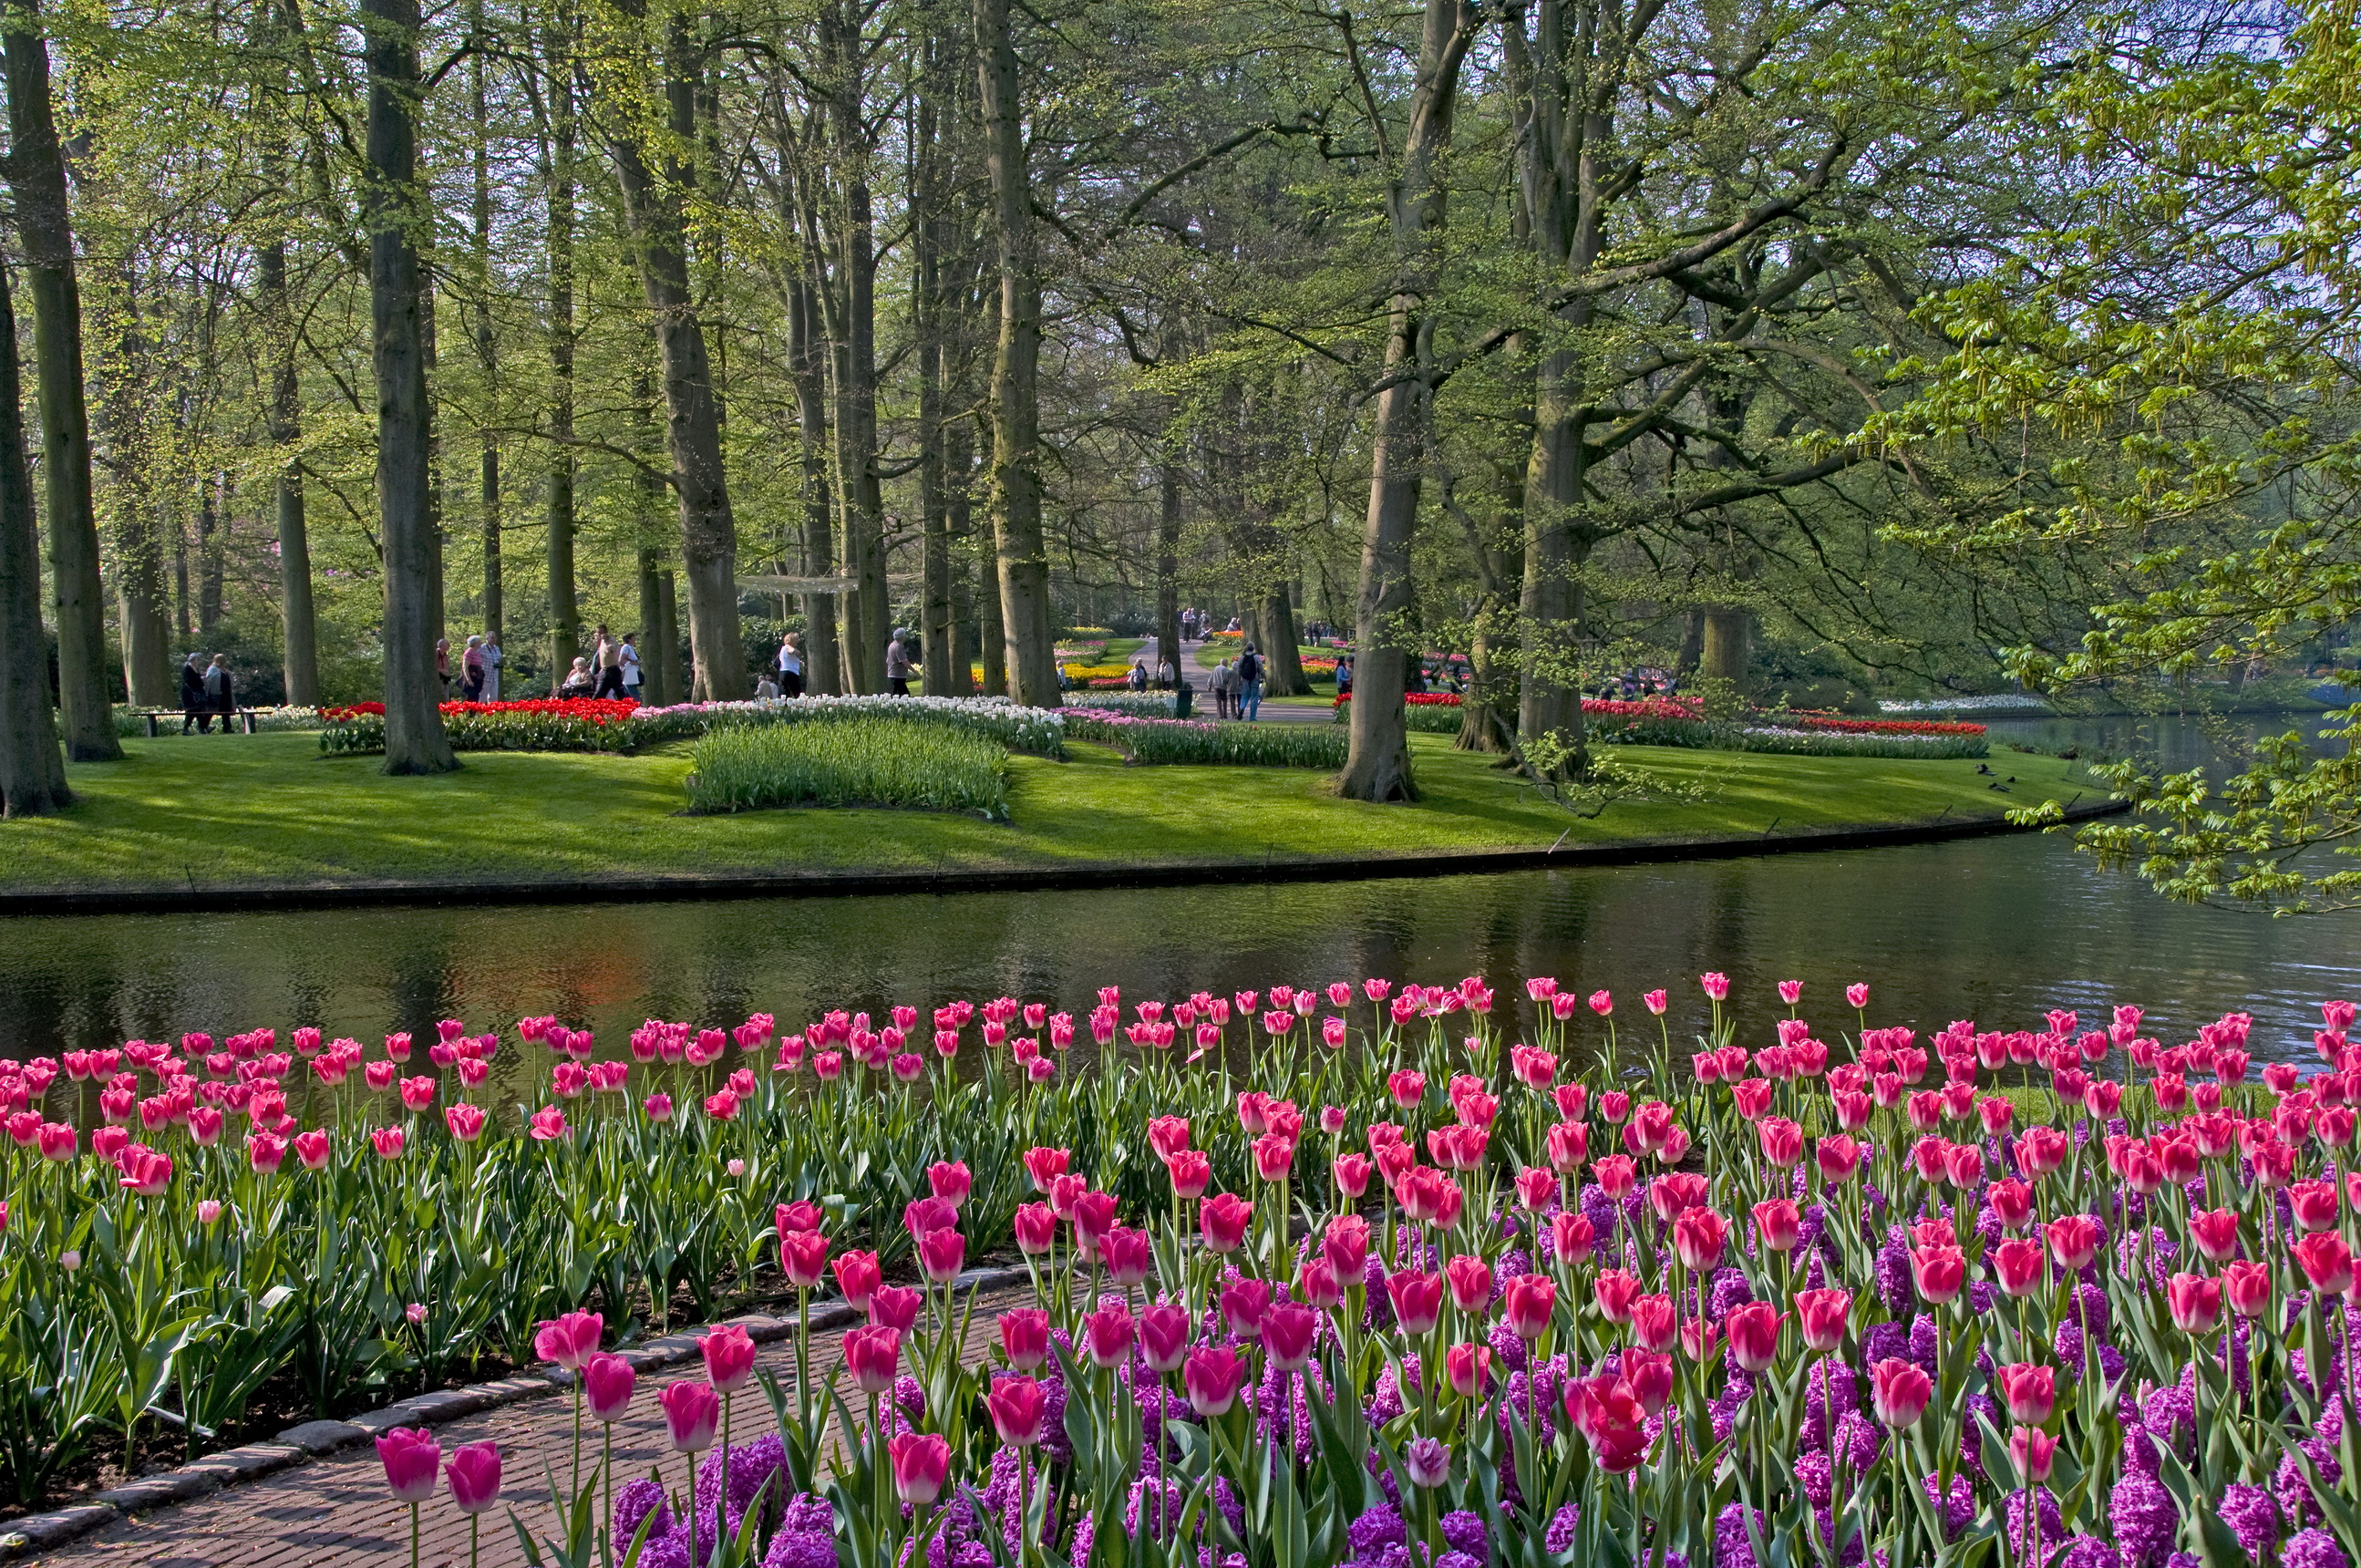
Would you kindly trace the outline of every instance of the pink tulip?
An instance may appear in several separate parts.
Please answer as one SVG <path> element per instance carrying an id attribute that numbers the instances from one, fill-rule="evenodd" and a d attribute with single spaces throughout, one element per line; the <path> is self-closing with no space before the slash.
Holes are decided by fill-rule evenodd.
<path id="1" fill-rule="evenodd" d="M 553 1105 L 535 1111 L 529 1119 L 529 1135 L 533 1140 L 542 1142 L 556 1141 L 568 1137 L 570 1130 L 561 1109 Z"/>
<path id="2" fill-rule="evenodd" d="M 813 1288 L 821 1283 L 825 1276 L 829 1246 L 826 1238 L 815 1229 L 787 1233 L 780 1241 L 781 1269 L 790 1284 L 800 1289 Z"/>
<path id="3" fill-rule="evenodd" d="M 1038 1309 L 1020 1308 L 1003 1312 L 997 1321 L 1005 1356 L 1010 1366 L 1018 1371 L 1029 1372 L 1038 1369 L 1047 1359 L 1049 1337 L 1048 1313 Z"/>
<path id="4" fill-rule="evenodd" d="M 750 1380 L 757 1349 L 747 1331 L 738 1325 L 726 1323 L 709 1329 L 698 1343 L 709 1381 L 720 1393 L 732 1393 Z"/>
<path id="5" fill-rule="evenodd" d="M 1186 1309 L 1167 1301 L 1146 1308 L 1139 1318 L 1139 1340 L 1143 1356 L 1149 1368 L 1159 1375 L 1167 1375 L 1181 1366 L 1195 1328 Z"/>
<path id="6" fill-rule="evenodd" d="M 950 1453 L 947 1439 L 935 1433 L 903 1432 L 888 1441 L 887 1452 L 898 1499 L 917 1508 L 932 1505 L 941 1494 L 950 1469 Z"/>
<path id="7" fill-rule="evenodd" d="M 636 1372 L 629 1361 L 620 1354 L 601 1354 L 591 1357 L 581 1371 L 586 1404 L 593 1418 L 608 1425 L 619 1420 L 627 1413 L 635 1390 Z"/>
<path id="8" fill-rule="evenodd" d="M 298 1134 L 293 1142 L 293 1150 L 306 1171 L 317 1171 L 325 1168 L 331 1157 L 330 1135 L 325 1130 L 315 1130 Z"/>
<path id="9" fill-rule="evenodd" d="M 922 1276 L 930 1283 L 947 1284 L 956 1279 L 963 1268 L 965 1239 L 957 1230 L 944 1229 L 931 1232 L 919 1239 L 917 1248 Z"/>
<path id="10" fill-rule="evenodd" d="M 965 1162 L 937 1162 L 928 1168 L 928 1175 L 931 1195 L 952 1205 L 954 1209 L 966 1201 L 972 1190 L 972 1178 Z"/>
<path id="11" fill-rule="evenodd" d="M 1082 1345 L 1093 1365 L 1104 1369 L 1116 1367 L 1128 1359 L 1136 1336 L 1136 1323 L 1128 1309 L 1120 1303 L 1111 1303 L 1082 1318 Z"/>
<path id="12" fill-rule="evenodd" d="M 372 1131 L 369 1135 L 372 1146 L 380 1158 L 390 1160 L 400 1158 L 404 1151 L 406 1141 L 404 1130 L 400 1127 L 388 1127 Z"/>
<path id="13" fill-rule="evenodd" d="M 1872 1406 L 1881 1422 L 1898 1431 L 1916 1423 L 1933 1396 L 1933 1384 L 1927 1374 L 1913 1363 L 1891 1357 L 1882 1360 L 1871 1368 Z"/>
<path id="14" fill-rule="evenodd" d="M 712 1446 L 720 1418 L 720 1395 L 709 1383 L 681 1379 L 664 1387 L 658 1400 L 666 1420 L 670 1443 L 675 1451 L 687 1453 L 701 1453 Z"/>
<path id="15" fill-rule="evenodd" d="M 1128 1289 L 1144 1282 L 1152 1269 L 1152 1247 L 1150 1238 L 1146 1231 L 1117 1226 L 1108 1232 L 1100 1244 L 1101 1259 L 1110 1283 L 1119 1289 Z"/>
<path id="16" fill-rule="evenodd" d="M 840 1347 L 856 1387 L 863 1393 L 874 1395 L 891 1393 L 897 1376 L 901 1332 L 894 1328 L 871 1325 L 854 1328 L 846 1332 Z"/>
<path id="17" fill-rule="evenodd" d="M 486 1124 L 486 1112 L 472 1103 L 457 1102 L 445 1107 L 445 1115 L 447 1129 L 455 1139 L 464 1144 L 473 1144 L 480 1137 Z"/>
<path id="18" fill-rule="evenodd" d="M 501 1460 L 496 1443 L 487 1441 L 466 1445 L 456 1450 L 445 1464 L 445 1473 L 455 1505 L 463 1515 L 475 1515 L 487 1511 L 499 1501 L 501 1486 Z"/>
<path id="19" fill-rule="evenodd" d="M 1832 1288 L 1800 1291 L 1795 1298 L 1797 1326 L 1806 1348 L 1819 1354 L 1831 1354 L 1842 1346 L 1851 1299 L 1849 1291 Z"/>
<path id="20" fill-rule="evenodd" d="M 428 1430 L 395 1428 L 375 1440 L 390 1489 L 397 1500 L 416 1505 L 430 1499 L 434 1495 L 441 1455 L 440 1446 Z"/>
<path id="21" fill-rule="evenodd" d="M 1204 1201 L 1200 1209 L 1201 1230 L 1208 1248 L 1218 1255 L 1235 1251 L 1243 1242 L 1246 1231 L 1252 1218 L 1253 1205 L 1233 1194 L 1223 1193 Z"/>
<path id="22" fill-rule="evenodd" d="M 1041 1385 L 1029 1376 L 1012 1376 L 995 1378 L 986 1397 L 987 1409 L 1000 1441 L 1005 1445 L 1020 1449 L 1035 1445 L 1041 1440 L 1047 1399 Z"/>
<path id="23" fill-rule="evenodd" d="M 2055 1368 L 2036 1364 L 2015 1364 L 1999 1367 L 1993 1376 L 2012 1421 L 2036 1426 L 2048 1422 L 2055 1402 Z"/>
<path id="24" fill-rule="evenodd" d="M 1183 1368 L 1183 1386 L 1191 1409 L 1202 1419 L 1211 1420 L 1223 1416 L 1231 1409 L 1248 1370 L 1247 1362 L 1233 1348 L 1224 1346 L 1198 1348 L 1188 1354 Z"/>
<path id="25" fill-rule="evenodd" d="M 836 1257 L 833 1269 L 840 1289 L 846 1302 L 857 1310 L 867 1311 L 873 1294 L 882 1282 L 882 1275 L 876 1255 L 873 1252 L 848 1251 Z"/>
<path id="26" fill-rule="evenodd" d="M 868 1310 L 871 1322 L 906 1333 L 912 1329 L 924 1304 L 924 1297 L 917 1288 L 905 1287 L 881 1286 L 871 1293 Z"/>
<path id="27" fill-rule="evenodd" d="M 1547 1331 L 1553 1315 L 1556 1295 L 1556 1282 L 1543 1275 L 1532 1274 L 1515 1277 L 1507 1281 L 1502 1299 L 1502 1317 L 1513 1332 L 1526 1341 L 1535 1340 Z"/>
<path id="28" fill-rule="evenodd" d="M 577 1310 L 538 1324 L 533 1343 L 536 1355 L 566 1370 L 579 1372 L 597 1353 L 603 1334 L 603 1315 Z"/>

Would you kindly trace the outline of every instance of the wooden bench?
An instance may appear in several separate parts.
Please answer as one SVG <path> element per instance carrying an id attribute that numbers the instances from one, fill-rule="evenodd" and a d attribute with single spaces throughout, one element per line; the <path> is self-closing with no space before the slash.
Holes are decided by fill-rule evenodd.
<path id="1" fill-rule="evenodd" d="M 181 708 L 143 708 L 133 710 L 134 716 L 145 720 L 147 738 L 158 738 L 161 722 L 192 717 Z M 224 733 L 229 732 L 231 720 L 235 718 L 240 722 L 243 732 L 249 735 L 257 733 L 257 709 L 240 707 L 230 713 L 212 712 L 210 716 L 221 720 Z"/>

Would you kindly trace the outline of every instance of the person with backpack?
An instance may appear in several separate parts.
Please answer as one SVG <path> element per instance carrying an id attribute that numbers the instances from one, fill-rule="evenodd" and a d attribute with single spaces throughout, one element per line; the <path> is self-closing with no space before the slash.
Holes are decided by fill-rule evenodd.
<path id="1" fill-rule="evenodd" d="M 1253 643 L 1246 643 L 1236 668 L 1238 718 L 1249 721 L 1257 720 L 1264 674 L 1264 662 Z"/>

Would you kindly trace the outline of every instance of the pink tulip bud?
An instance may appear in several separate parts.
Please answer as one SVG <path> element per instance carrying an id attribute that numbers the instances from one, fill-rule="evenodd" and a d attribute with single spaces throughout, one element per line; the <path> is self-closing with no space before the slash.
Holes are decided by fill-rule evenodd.
<path id="1" fill-rule="evenodd" d="M 536 1356 L 567 1370 L 579 1372 L 598 1351 L 603 1333 L 603 1315 L 577 1310 L 538 1324 L 533 1343 Z"/>
<path id="2" fill-rule="evenodd" d="M 986 1398 L 987 1410 L 1003 1444 L 1019 1449 L 1035 1445 L 1040 1441 L 1047 1401 L 1042 1386 L 1029 1376 L 1015 1376 L 995 1378 Z"/>
<path id="3" fill-rule="evenodd" d="M 432 1498 L 435 1490 L 441 1453 L 439 1445 L 428 1430 L 395 1428 L 375 1440 L 390 1489 L 397 1500 L 417 1505 Z"/>
<path id="4" fill-rule="evenodd" d="M 475 1515 L 487 1511 L 499 1501 L 501 1486 L 501 1460 L 497 1445 L 487 1440 L 461 1447 L 454 1452 L 445 1467 L 455 1507 L 464 1515 Z"/>
<path id="5" fill-rule="evenodd" d="M 709 1329 L 698 1343 L 709 1380 L 718 1391 L 730 1394 L 744 1385 L 751 1376 L 756 1354 L 755 1343 L 741 1326 L 726 1323 Z"/>
<path id="6" fill-rule="evenodd" d="M 904 1503 L 920 1508 L 933 1504 L 941 1494 L 950 1469 L 950 1453 L 948 1442 L 941 1434 L 904 1432 L 888 1441 L 887 1451 L 897 1497 Z"/>
<path id="7" fill-rule="evenodd" d="M 631 1402 L 637 1379 L 635 1370 L 624 1356 L 604 1354 L 592 1357 L 581 1371 L 586 1404 L 594 1419 L 609 1425 L 624 1418 Z"/>
<path id="8" fill-rule="evenodd" d="M 684 1380 L 666 1386 L 658 1399 L 666 1420 L 670 1443 L 676 1452 L 698 1453 L 712 1447 L 720 1415 L 720 1395 L 709 1383 Z"/>

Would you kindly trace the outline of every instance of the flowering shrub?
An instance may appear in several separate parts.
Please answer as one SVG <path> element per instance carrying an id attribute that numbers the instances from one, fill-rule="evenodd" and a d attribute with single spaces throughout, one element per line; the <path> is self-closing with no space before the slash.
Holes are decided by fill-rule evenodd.
<path id="1" fill-rule="evenodd" d="M 856 722 L 725 728 L 699 740 L 686 789 L 689 807 L 697 812 L 722 812 L 794 805 L 897 806 L 971 813 L 1003 821 L 1007 818 L 1006 750 L 993 740 L 911 718 L 880 717 Z"/>
<path id="2" fill-rule="evenodd" d="M 1099 741 L 1120 748 L 1132 763 L 1231 764 L 1323 768 L 1341 768 L 1346 757 L 1347 737 L 1332 729 L 1297 724 L 1223 723 L 1139 717 L 1098 707 L 1065 708 L 1067 732 L 1072 739 Z"/>
<path id="3" fill-rule="evenodd" d="M 445 703 L 440 706 L 454 749 L 623 751 L 730 727 L 838 722 L 878 717 L 909 719 L 985 736 L 1015 751 L 1055 758 L 1060 755 L 1060 723 L 1056 714 L 1016 707 L 1004 697 L 965 698 L 868 696 L 683 704 L 651 708 L 619 700 L 541 700 L 494 704 Z M 321 710 L 326 722 L 320 744 L 326 753 L 357 753 L 384 750 L 383 704 L 369 703 Z"/>
<path id="4" fill-rule="evenodd" d="M 1896 719 L 1864 719 L 1816 712 L 1797 711 L 1785 716 L 1791 722 L 1804 729 L 1850 734 L 1948 736 L 1981 737 L 1986 733 L 1986 726 L 1974 722 Z"/>
<path id="5" fill-rule="evenodd" d="M 574 751 L 620 751 L 662 738 L 636 721 L 637 705 L 626 699 L 542 699 L 493 703 L 446 702 L 439 705 L 446 733 L 455 750 L 510 750 Z M 331 755 L 382 751 L 385 744 L 384 704 L 369 702 L 322 708 L 321 751 Z"/>
<path id="6" fill-rule="evenodd" d="M 1803 1017 L 1803 982 L 1780 981 L 1778 1014 L 1743 1021 L 1723 975 L 1706 973 L 1678 1067 L 1669 995 L 1652 990 L 1627 1044 L 1623 1000 L 1531 977 L 1513 1009 L 1478 977 L 1444 987 L 1368 981 L 1131 1002 L 1108 988 L 1084 1020 L 1013 998 L 897 1009 L 884 1027 L 838 1011 L 789 1034 L 761 1014 L 728 1032 L 650 1022 L 614 1062 L 552 1018 L 521 1019 L 517 1036 L 553 1052 L 550 1102 L 512 1125 L 468 1100 L 469 1072 L 502 1043 L 448 1023 L 438 1045 L 459 1080 L 436 1121 L 437 1080 L 297 1035 L 320 1080 L 288 1165 L 288 1057 L 269 1033 L 16 1065 L 11 1096 L 117 1095 L 89 1154 L 47 1103 L 14 1134 L 0 1352 L 59 1321 L 95 1323 L 98 1354 L 0 1367 L 15 1454 L 58 1431 L 45 1400 L 105 1413 L 117 1322 L 149 1269 L 216 1311 L 290 1277 L 291 1314 L 386 1335 L 335 1356 L 450 1343 L 464 1325 L 577 1373 L 574 1398 L 599 1422 L 662 1419 L 677 1482 L 576 1475 L 519 1527 L 577 1541 L 602 1494 L 616 1562 L 705 1562 L 719 1532 L 773 1563 L 1217 1562 L 1235 1568 L 1275 1540 L 1301 1565 L 1477 1564 L 2030 1563 L 2163 1568 L 2191 1561 L 2351 1568 L 2361 1377 L 2350 1163 L 2361 1074 L 2350 1002 L 2323 1003 L 2312 1076 L 2279 1053 L 2235 1012 L 2168 1046 L 2133 1004 L 2093 1021 L 2060 1009 L 2024 1028 L 1868 1026 L 1869 986 L 1849 986 L 1832 1027 Z M 851 1398 L 829 1396 L 799 1333 L 794 1380 L 755 1378 L 753 1344 L 731 1323 L 704 1336 L 702 1369 L 647 1397 L 606 1337 L 633 1309 L 628 1281 L 680 1246 L 747 1260 L 798 1317 L 830 1287 L 864 1316 L 840 1352 Z M 1000 1314 L 982 1365 L 966 1365 L 963 1267 L 1005 1241 L 1026 1259 L 1032 1299 Z M 434 1436 L 396 1431 L 379 1444 L 395 1499 L 416 1509 L 437 1493 Z M 167 1387 L 201 1402 L 228 1340 L 225 1314 L 170 1356 Z M 467 1245 L 412 1251 L 391 1217 L 415 1202 Z M 448 1475 L 461 1508 L 498 1495 L 498 1466 L 480 1454 Z M 732 1411 L 760 1388 L 779 1436 L 735 1446 Z M 1104 1071 L 1071 1073 L 1060 1055 L 1087 1030 Z M 248 1125 L 243 1152 L 203 1112 L 227 1110 Z"/>
<path id="7" fill-rule="evenodd" d="M 1980 726 L 1974 734 L 1939 733 L 1846 733 L 1782 725 L 1745 726 L 1735 729 L 1737 750 L 1787 754 L 1862 756 L 1904 759 L 1925 758 L 1982 758 L 1989 753 Z"/>

